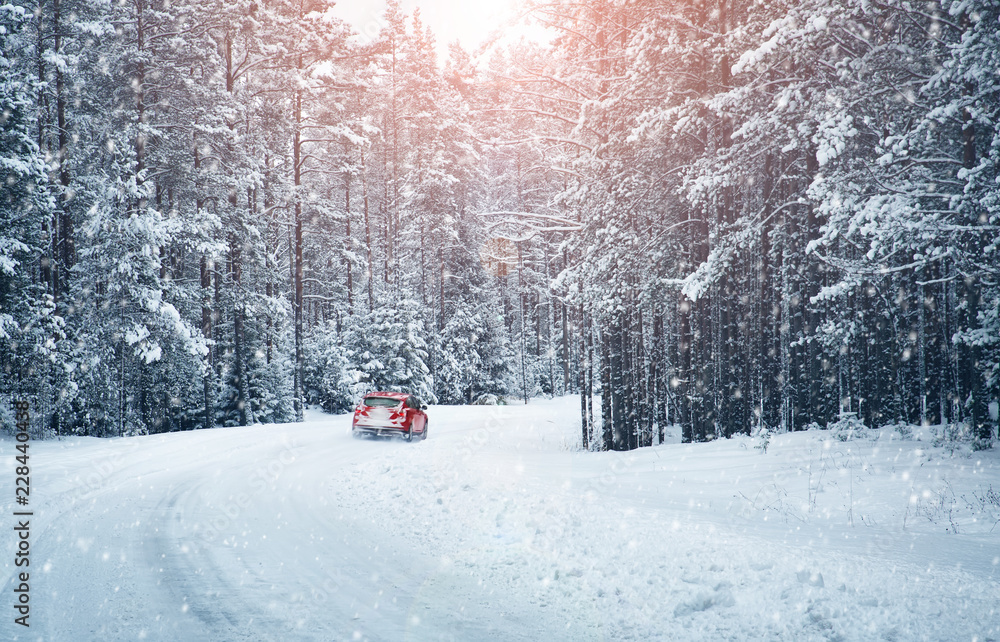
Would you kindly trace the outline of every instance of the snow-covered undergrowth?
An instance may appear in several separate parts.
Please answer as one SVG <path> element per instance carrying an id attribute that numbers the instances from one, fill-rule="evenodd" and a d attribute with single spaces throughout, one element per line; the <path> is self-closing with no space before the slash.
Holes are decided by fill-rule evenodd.
<path id="1" fill-rule="evenodd" d="M 750 437 L 693 445 L 671 443 L 630 453 L 573 453 L 569 446 L 579 441 L 573 399 L 534 400 L 528 408 L 434 408 L 437 435 L 416 447 L 388 452 L 363 465 L 331 476 L 328 489 L 345 509 L 369 515 L 381 530 L 411 539 L 438 556 L 441 571 L 467 573 L 483 588 L 477 599 L 502 610 L 505 600 L 527 598 L 556 636 L 561 621 L 565 639 L 987 639 L 999 637 L 1000 507 L 995 502 L 1000 476 L 998 453 L 932 446 L 929 428 L 903 440 L 897 430 L 870 431 L 863 439 L 841 440 L 828 430 L 773 436 L 763 454 Z M 432 577 L 424 594 L 427 600 L 440 599 Z"/>
<path id="2" fill-rule="evenodd" d="M 628 453 L 580 452 L 576 398 L 563 398 L 502 407 L 431 407 L 429 439 L 416 443 L 351 439 L 348 417 L 309 413 L 305 423 L 223 429 L 110 440 L 82 438 L 32 443 L 31 630 L 13 625 L 13 615 L 0 620 L 0 639 L 73 640 L 1000 640 L 1000 452 L 937 440 L 932 429 L 864 431 L 842 441 L 833 430 L 771 435 L 722 440 L 704 444 L 669 443 Z M 1 543 L 7 604 L 13 597 L 15 539 Z M 3 439 L 0 456 L 12 461 L 14 441 Z M 10 496 L 2 508 L 10 516 L 15 507 Z"/>

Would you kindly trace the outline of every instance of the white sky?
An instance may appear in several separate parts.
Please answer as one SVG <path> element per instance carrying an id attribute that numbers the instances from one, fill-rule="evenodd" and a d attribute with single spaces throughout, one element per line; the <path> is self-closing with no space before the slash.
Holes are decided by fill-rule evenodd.
<path id="1" fill-rule="evenodd" d="M 402 10 L 411 17 L 415 7 L 420 7 L 422 21 L 432 29 L 436 39 L 439 52 L 442 57 L 446 55 L 448 44 L 457 39 L 470 54 L 481 42 L 511 14 L 515 0 L 402 0 Z M 333 11 L 363 35 L 374 35 L 381 24 L 381 17 L 385 7 L 385 0 L 338 0 Z"/>

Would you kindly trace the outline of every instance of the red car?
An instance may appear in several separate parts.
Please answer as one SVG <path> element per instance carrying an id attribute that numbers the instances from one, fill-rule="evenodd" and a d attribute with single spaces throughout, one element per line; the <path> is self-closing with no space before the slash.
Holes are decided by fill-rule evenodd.
<path id="1" fill-rule="evenodd" d="M 352 436 L 359 437 L 366 434 L 372 436 L 397 435 L 408 441 L 414 438 L 426 439 L 428 424 L 427 414 L 423 411 L 427 408 L 415 395 L 393 392 L 373 392 L 366 395 L 354 411 L 352 426 Z"/>

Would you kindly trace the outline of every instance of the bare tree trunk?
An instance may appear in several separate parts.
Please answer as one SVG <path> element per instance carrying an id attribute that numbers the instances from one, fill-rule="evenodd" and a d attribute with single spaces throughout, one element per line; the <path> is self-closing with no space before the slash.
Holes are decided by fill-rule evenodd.
<path id="1" fill-rule="evenodd" d="M 234 381 L 237 397 L 236 403 L 240 426 L 248 425 L 250 415 L 249 411 L 248 384 L 246 377 L 245 335 L 244 326 L 244 299 L 242 289 L 242 253 L 239 240 L 233 233 L 230 238 L 230 249 L 232 260 L 233 291 L 233 336 L 234 342 L 233 359 Z"/>
<path id="2" fill-rule="evenodd" d="M 265 156 L 264 164 L 267 169 L 265 176 L 263 203 L 266 222 L 266 237 L 264 250 L 265 256 L 265 292 L 268 302 L 278 296 L 278 287 L 274 280 L 277 270 L 274 259 L 276 250 L 280 247 L 280 232 L 278 228 L 269 185 L 269 172 L 270 165 L 269 158 Z M 266 363 L 271 364 L 273 358 L 275 325 L 270 304 L 266 308 Z M 270 239 L 274 239 L 274 251 L 270 245 Z"/>
<path id="3" fill-rule="evenodd" d="M 66 95 L 64 75 L 59 65 L 55 65 L 56 83 L 56 102 L 58 137 L 58 150 L 56 156 L 58 164 L 58 178 L 61 189 L 58 200 L 59 222 L 58 238 L 59 250 L 59 276 L 54 278 L 58 286 L 54 288 L 53 293 L 57 301 L 69 295 L 69 271 L 75 263 L 75 244 L 72 218 L 68 206 L 72 198 L 70 188 L 71 179 L 67 159 L 69 140 L 69 134 L 66 113 Z M 54 48 L 57 55 L 61 53 L 64 35 L 61 18 L 61 0 L 54 0 Z"/>
<path id="4" fill-rule="evenodd" d="M 984 376 L 985 364 L 981 363 L 981 349 L 978 342 L 963 342 L 959 347 L 960 361 L 963 365 L 960 375 L 962 392 L 965 397 L 966 408 L 973 433 L 981 440 L 992 439 L 992 429 L 988 415 L 987 394 Z M 979 327 L 978 313 L 982 304 L 981 297 L 981 276 L 970 269 L 969 274 L 959 281 L 959 296 L 964 305 L 961 330 L 971 330 Z M 976 131 L 971 107 L 965 107 L 962 114 L 963 126 L 962 130 L 963 168 L 973 169 L 977 162 Z M 973 235 L 967 250 L 968 256 L 976 257 L 984 256 L 980 235 Z M 964 85 L 963 92 L 965 97 L 971 99 L 975 92 L 975 86 L 971 80 Z M 969 11 L 963 11 L 959 21 L 964 31 L 969 29 Z M 974 217 L 972 224 L 977 226 L 987 220 L 987 215 Z"/>
<path id="5" fill-rule="evenodd" d="M 522 386 L 522 394 L 525 405 L 529 400 L 528 385 L 526 367 L 526 339 L 524 295 L 523 268 L 523 258 L 521 244 L 517 243 L 518 259 L 518 292 L 519 306 L 520 328 L 520 347 Z"/>
<path id="6" fill-rule="evenodd" d="M 366 160 L 364 149 L 361 149 L 361 156 L 362 184 L 365 229 L 366 258 L 367 262 L 366 266 L 367 272 L 366 279 L 367 283 L 368 311 L 370 312 L 374 309 L 373 292 L 374 268 L 372 254 L 371 230 Z"/>
<path id="7" fill-rule="evenodd" d="M 611 356 L 612 350 L 610 329 L 606 323 L 601 333 L 601 373 L 602 405 L 601 409 L 602 423 L 602 449 L 606 451 L 614 449 L 614 423 L 612 404 L 612 397 Z"/>
<path id="8" fill-rule="evenodd" d="M 568 393 L 570 388 L 569 369 L 569 341 L 568 312 L 566 304 L 560 301 L 561 315 L 562 340 L 561 344 L 562 352 L 563 384 L 564 395 Z M 564 248 L 563 257 L 563 268 L 565 271 L 568 261 L 567 252 Z"/>
<path id="9" fill-rule="evenodd" d="M 611 416 L 613 427 L 613 449 L 620 451 L 627 450 L 629 437 L 624 394 L 623 357 L 625 348 L 623 338 L 623 324 L 620 311 L 612 312 L 610 332 L 610 381 L 611 403 Z"/>
<path id="10" fill-rule="evenodd" d="M 668 420 L 667 416 L 668 410 L 668 389 L 667 364 L 665 350 L 664 322 L 662 310 L 658 308 L 654 309 L 653 331 L 653 343 L 652 357 L 650 361 L 650 379 L 654 387 L 653 402 L 654 421 L 657 434 L 657 443 L 662 444 L 665 440 L 665 428 Z"/>
<path id="11" fill-rule="evenodd" d="M 351 255 L 352 249 L 351 210 L 351 176 L 349 170 L 345 174 L 345 216 L 346 220 L 345 225 L 345 261 L 347 282 L 348 314 L 353 315 L 354 308 L 353 297 L 353 280 Z"/>
<path id="12" fill-rule="evenodd" d="M 293 182 L 295 191 L 294 222 L 294 333 L 295 353 L 293 390 L 295 418 L 299 422 L 304 421 L 304 403 L 303 380 L 304 360 L 303 345 L 304 321 L 303 298 L 303 235 L 302 208 L 300 190 L 302 183 L 302 139 L 301 135 L 302 123 L 302 90 L 297 90 L 294 99 L 294 116 L 295 128 L 293 144 Z M 302 59 L 300 54 L 298 67 L 302 70 Z"/>
<path id="13" fill-rule="evenodd" d="M 202 255 L 200 261 L 200 271 L 202 294 L 202 334 L 206 341 L 211 341 L 213 334 L 213 314 L 211 294 L 211 266 L 207 257 Z M 204 428 L 210 428 L 214 427 L 213 387 L 215 359 L 215 346 L 210 344 L 206 362 L 203 380 L 204 398 Z"/>
<path id="14" fill-rule="evenodd" d="M 588 417 L 587 397 L 585 393 L 586 381 L 586 366 L 583 356 L 585 354 L 586 346 L 585 325 L 583 321 L 585 313 L 581 305 L 580 312 L 580 336 L 579 340 L 580 346 L 580 358 L 578 362 L 577 378 L 580 395 L 581 424 L 582 436 L 582 448 L 589 451 L 590 445 L 590 437 Z"/>
<path id="15" fill-rule="evenodd" d="M 585 331 L 587 342 L 587 357 L 586 390 L 580 393 L 585 396 L 587 401 L 586 420 L 587 430 L 592 442 L 595 437 L 594 432 L 595 425 L 594 418 L 593 400 L 594 376 L 594 343 L 593 320 L 589 315 L 584 315 Z"/>

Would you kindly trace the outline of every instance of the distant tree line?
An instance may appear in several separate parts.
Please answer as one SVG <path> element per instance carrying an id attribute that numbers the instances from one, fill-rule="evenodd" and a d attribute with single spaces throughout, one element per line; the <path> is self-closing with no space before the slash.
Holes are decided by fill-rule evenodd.
<path id="1" fill-rule="evenodd" d="M 0 398 L 31 398 L 38 432 L 110 435 L 299 420 L 307 403 L 342 412 L 367 388 L 401 388 L 444 403 L 490 403 L 580 392 L 583 446 L 625 450 L 662 441 L 666 427 L 679 424 L 685 441 L 698 441 L 761 429 L 799 430 L 855 413 L 870 427 L 898 422 L 962 424 L 982 445 L 990 442 L 1000 390 L 1000 135 L 1000 3 L 825 0 L 794 2 L 623 0 L 530 2 L 527 15 L 556 34 L 551 45 L 497 38 L 475 59 L 455 44 L 442 64 L 431 31 L 391 0 L 375 35 L 356 35 L 320 0 L 240 0 L 222 3 L 152 0 L 111 3 L 47 0 L 0 5 L 0 171 L 4 176 L 0 211 Z"/>

